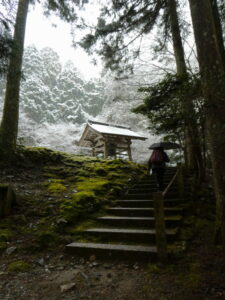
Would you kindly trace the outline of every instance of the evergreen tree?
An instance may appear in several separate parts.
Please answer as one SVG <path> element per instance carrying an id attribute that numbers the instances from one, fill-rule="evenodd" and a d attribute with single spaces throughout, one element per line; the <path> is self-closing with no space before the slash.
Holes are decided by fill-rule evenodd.
<path id="1" fill-rule="evenodd" d="M 176 0 L 167 0 L 169 18 L 172 37 L 173 42 L 173 46 L 176 63 L 177 73 L 179 80 L 184 81 L 184 85 L 186 85 L 185 92 L 180 98 L 182 105 L 184 121 L 185 150 L 187 166 L 191 169 L 198 171 L 199 178 L 200 182 L 204 176 L 203 164 L 200 143 L 199 134 L 197 124 L 196 115 L 193 103 L 193 95 L 191 85 L 188 89 L 189 77 L 186 65 L 185 58 L 184 49 L 181 37 L 181 33 L 180 28 L 177 10 L 177 4 Z"/>
<path id="2" fill-rule="evenodd" d="M 131 1 L 114 1 L 102 9 L 101 17 L 99 18 L 97 27 L 94 33 L 86 35 L 81 44 L 84 48 L 91 49 L 98 46 L 97 52 L 104 57 L 107 66 L 113 70 L 117 70 L 119 66 L 128 66 L 129 54 L 128 56 L 129 44 L 134 44 L 137 39 L 149 33 L 156 25 L 160 28 L 162 33 L 160 47 L 163 48 L 171 37 L 175 57 L 177 74 L 182 80 L 188 82 L 188 76 L 183 45 L 181 35 L 181 23 L 178 16 L 176 0 L 165 0 L 143 1 L 129 0 Z M 195 111 L 191 96 L 187 94 L 186 97 L 181 98 L 185 121 L 184 135 L 185 139 L 185 149 L 187 165 L 189 168 L 198 170 L 201 175 L 203 172 L 201 148 L 197 138 L 198 134 Z M 140 52 L 140 45 L 132 53 L 131 57 L 137 57 Z"/>
<path id="3" fill-rule="evenodd" d="M 221 37 L 219 37 L 218 24 L 212 6 L 211 0 L 189 0 L 197 50 L 201 76 L 202 87 L 205 98 L 205 109 L 211 156 L 212 161 L 215 191 L 217 202 L 217 234 L 221 239 L 225 250 L 225 158 L 225 122 L 224 118 L 225 112 L 225 74 L 224 47 L 221 42 Z"/>
<path id="4" fill-rule="evenodd" d="M 64 122 L 70 122 L 82 124 L 89 118 L 95 117 L 101 110 L 104 98 L 103 93 L 104 88 L 102 80 L 94 80 L 86 81 L 71 61 L 68 61 L 63 67 L 56 52 L 49 48 L 44 48 L 38 51 L 35 46 L 31 46 L 25 49 L 23 65 L 23 75 L 24 79 L 21 85 L 21 91 L 20 95 L 21 101 L 21 109 L 33 120 L 38 123 L 45 122 L 53 123 Z"/>
<path id="5" fill-rule="evenodd" d="M 0 76 L 5 74 L 7 71 L 9 60 L 10 53 L 12 49 L 13 44 L 12 37 L 12 31 L 11 29 L 13 21 L 14 16 L 13 11 L 13 4 L 11 0 L 5 1 L 6 0 L 1 0 L 0 3 L 1 8 L 0 17 Z"/>
<path id="6" fill-rule="evenodd" d="M 26 22 L 29 4 L 31 0 L 19 0 L 18 4 L 17 13 L 15 24 L 14 36 L 13 38 L 14 46 L 12 49 L 7 76 L 7 82 L 5 100 L 4 105 L 3 116 L 0 129 L 0 142 L 1 154 L 2 158 L 9 160 L 14 153 L 16 148 L 16 143 L 18 131 L 19 109 L 19 96 L 21 76 L 22 63 Z M 59 1 L 57 0 L 46 0 L 44 3 L 46 7 L 47 12 L 53 11 L 59 14 L 61 18 L 67 21 L 73 21 L 76 19 L 75 8 L 77 6 L 84 1 L 68 0 Z"/>
<path id="7" fill-rule="evenodd" d="M 0 143 L 1 155 L 3 158 L 10 157 L 14 151 L 16 146 L 16 142 L 18 131 L 19 105 L 19 95 L 21 75 L 22 62 L 24 42 L 25 31 L 26 23 L 26 19 L 28 11 L 29 0 L 20 0 L 18 6 L 14 35 L 14 46 L 12 49 L 7 77 L 6 93 L 5 98 L 3 116 L 1 125 L 0 130 Z"/>

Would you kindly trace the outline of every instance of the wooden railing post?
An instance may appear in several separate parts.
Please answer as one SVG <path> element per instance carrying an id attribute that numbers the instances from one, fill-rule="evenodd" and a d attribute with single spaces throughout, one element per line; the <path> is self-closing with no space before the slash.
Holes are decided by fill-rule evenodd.
<path id="1" fill-rule="evenodd" d="M 177 164 L 177 167 L 179 171 L 178 174 L 177 179 L 177 183 L 178 189 L 179 197 L 182 201 L 184 198 L 184 182 L 183 171 L 182 164 L 178 163 L 180 164 Z"/>
<path id="2" fill-rule="evenodd" d="M 166 233 L 165 226 L 164 209 L 163 196 L 162 192 L 155 192 L 157 193 L 153 193 L 154 206 L 155 218 L 156 241 L 158 256 L 158 258 L 161 263 L 165 263 L 167 260 L 167 248 Z"/>

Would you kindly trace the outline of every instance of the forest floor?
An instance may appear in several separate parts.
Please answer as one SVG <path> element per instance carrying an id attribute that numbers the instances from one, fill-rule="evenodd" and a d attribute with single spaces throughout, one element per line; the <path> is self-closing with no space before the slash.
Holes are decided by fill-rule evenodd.
<path id="1" fill-rule="evenodd" d="M 167 299 L 187 300 L 192 299 L 225 299 L 225 284 L 224 261 L 221 255 L 221 251 L 212 247 L 210 244 L 208 232 L 202 230 L 201 234 L 192 241 L 190 247 L 184 256 L 163 267 L 158 266 L 154 264 L 143 264 L 136 262 L 128 263 L 126 262 L 94 260 L 93 256 L 86 260 L 73 256 L 67 256 L 62 249 L 52 252 L 43 252 L 36 256 L 32 255 L 22 257 L 18 255 L 14 255 L 9 257 L 3 256 L 0 262 L 0 299 L 20 300 L 53 300 L 66 299 L 70 300 L 77 299 L 121 300 L 130 299 L 137 300 L 146 299 L 154 299 L 158 300 Z M 29 271 L 17 273 L 13 273 L 5 271 L 6 265 L 15 260 L 21 259 L 29 261 L 32 267 Z"/>
<path id="2" fill-rule="evenodd" d="M 174 256 L 168 264 L 163 266 L 152 262 L 124 261 L 106 260 L 94 256 L 94 254 L 87 258 L 83 258 L 67 254 L 63 243 L 50 248 L 32 251 L 30 245 L 29 234 L 18 232 L 18 236 L 7 241 L 7 246 L 0 257 L 0 300 L 58 300 L 62 299 L 69 300 L 81 299 L 102 300 L 142 300 L 146 299 L 167 300 L 178 300 L 225 299 L 225 262 L 221 247 L 215 247 L 212 242 L 213 232 L 213 219 L 206 214 L 197 220 L 198 225 L 194 236 L 189 240 L 185 251 Z M 0 170 L 1 182 L 12 182 L 16 191 L 23 191 L 28 195 L 39 194 L 38 186 L 43 180 L 41 172 L 37 169 L 27 167 L 19 170 Z M 30 227 L 34 226 L 36 219 L 24 211 L 26 225 Z M 18 222 L 18 227 L 21 219 L 21 210 Z"/>

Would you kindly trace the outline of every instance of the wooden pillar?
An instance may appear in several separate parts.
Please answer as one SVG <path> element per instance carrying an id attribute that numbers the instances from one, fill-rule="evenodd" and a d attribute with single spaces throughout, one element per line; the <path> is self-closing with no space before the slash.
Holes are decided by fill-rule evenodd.
<path id="1" fill-rule="evenodd" d="M 95 148 L 96 147 L 92 146 L 92 155 L 93 157 L 96 156 L 95 152 Z"/>
<path id="2" fill-rule="evenodd" d="M 155 218 L 156 241 L 158 258 L 161 263 L 166 263 L 167 261 L 167 244 L 166 237 L 165 222 L 164 207 L 163 200 L 163 196 L 162 192 L 155 192 L 157 193 L 153 193 L 154 206 Z"/>
<path id="3" fill-rule="evenodd" d="M 95 145 L 94 141 L 90 142 L 92 143 L 92 156 L 95 156 L 96 155 L 95 150 Z"/>
<path id="4" fill-rule="evenodd" d="M 104 146 L 104 158 L 107 159 L 108 157 L 108 141 L 109 140 L 105 139 Z"/>
<path id="5" fill-rule="evenodd" d="M 128 142 L 128 151 L 127 149 L 128 153 L 128 156 L 130 161 L 132 161 L 132 157 L 131 146 L 131 142 L 132 144 L 131 140 L 128 140 L 127 144 Z"/>

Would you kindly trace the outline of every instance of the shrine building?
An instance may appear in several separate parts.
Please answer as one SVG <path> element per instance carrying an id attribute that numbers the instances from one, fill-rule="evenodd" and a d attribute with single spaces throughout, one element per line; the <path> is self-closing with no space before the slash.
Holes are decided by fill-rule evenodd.
<path id="1" fill-rule="evenodd" d="M 115 125 L 88 120 L 87 124 L 81 137 L 79 142 L 79 146 L 84 147 L 88 147 L 92 148 L 92 156 L 101 156 L 105 158 L 127 158 L 130 160 L 132 160 L 131 146 L 132 140 L 146 140 L 147 138 L 140 135 L 127 127 Z"/>

